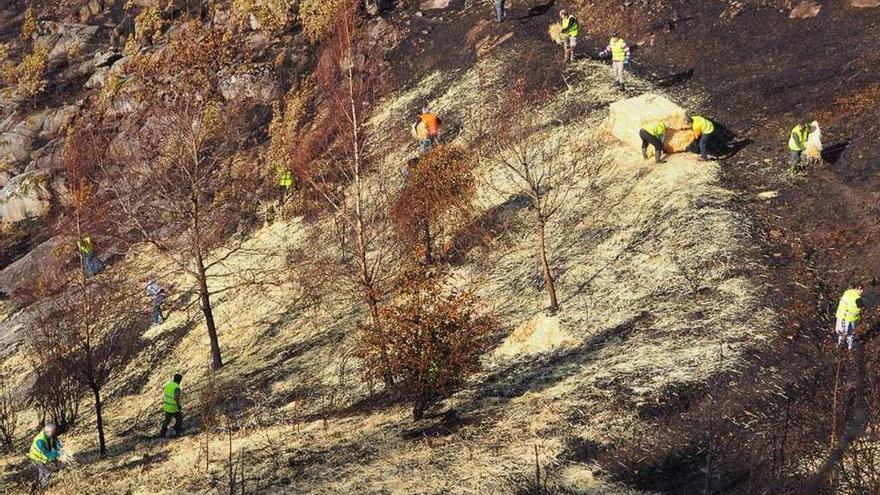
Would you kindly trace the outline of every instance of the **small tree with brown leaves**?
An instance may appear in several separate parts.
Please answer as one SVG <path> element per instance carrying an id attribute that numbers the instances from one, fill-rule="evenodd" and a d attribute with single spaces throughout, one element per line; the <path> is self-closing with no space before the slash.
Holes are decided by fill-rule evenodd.
<path id="1" fill-rule="evenodd" d="M 410 172 L 407 185 L 390 210 L 396 231 L 406 250 L 423 259 L 425 264 L 433 264 L 437 260 L 436 247 L 438 240 L 442 240 L 451 226 L 463 224 L 473 217 L 473 202 L 475 195 L 475 180 L 471 163 L 462 149 L 456 146 L 442 145 L 436 147 L 420 159 Z"/>
<path id="2" fill-rule="evenodd" d="M 489 336 L 495 327 L 494 318 L 479 311 L 476 297 L 469 291 L 459 292 L 444 284 L 440 275 L 415 269 L 399 279 L 400 296 L 394 303 L 384 306 L 380 311 L 381 325 L 369 325 L 362 328 L 362 339 L 358 354 L 362 360 L 365 377 L 369 380 L 391 375 L 397 380 L 408 401 L 412 404 L 414 419 L 419 420 L 432 403 L 453 393 L 467 377 L 479 368 L 479 358 L 489 345 Z"/>

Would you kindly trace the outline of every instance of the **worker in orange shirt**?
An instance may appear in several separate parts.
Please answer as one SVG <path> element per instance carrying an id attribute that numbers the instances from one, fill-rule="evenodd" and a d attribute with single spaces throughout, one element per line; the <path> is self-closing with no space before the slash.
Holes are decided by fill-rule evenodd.
<path id="1" fill-rule="evenodd" d="M 442 124 L 440 119 L 431 111 L 429 107 L 425 106 L 419 118 L 420 122 L 417 126 L 423 128 L 424 133 L 420 145 L 420 153 L 423 154 L 427 153 L 433 146 L 439 135 Z"/>

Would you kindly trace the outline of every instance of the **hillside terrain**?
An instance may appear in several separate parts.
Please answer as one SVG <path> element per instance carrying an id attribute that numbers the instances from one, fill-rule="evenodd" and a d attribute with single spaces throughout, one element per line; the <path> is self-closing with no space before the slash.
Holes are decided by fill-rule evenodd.
<path id="1" fill-rule="evenodd" d="M 876 473 L 878 397 L 874 307 L 878 258 L 876 201 L 878 82 L 880 7 L 825 1 L 815 18 L 789 18 L 792 5 L 782 1 L 512 3 L 508 21 L 495 23 L 490 3 L 427 1 L 417 4 L 359 4 L 352 35 L 343 16 L 329 15 L 337 33 L 314 38 L 312 16 L 291 14 L 275 27 L 274 12 L 304 12 L 298 2 L 165 3 L 93 1 L 83 5 L 48 2 L 4 5 L 0 13 L 0 38 L 14 67 L 39 46 L 47 46 L 44 87 L 30 98 L 20 98 L 27 79 L 5 75 L 0 128 L 0 317 L 0 393 L 20 403 L 13 446 L 0 460 L 1 487 L 9 493 L 29 493 L 33 474 L 25 452 L 45 415 L 34 398 L 42 377 L 32 343 L 43 309 L 82 287 L 75 237 L 88 228 L 109 267 L 93 280 L 136 293 L 127 352 L 101 389 L 107 454 L 100 455 L 92 395 L 80 396 L 78 419 L 63 435 L 65 463 L 46 493 L 560 494 L 749 493 L 876 493 L 880 486 Z M 414 250 L 401 244 L 393 206 L 408 192 L 400 168 L 419 152 L 410 128 L 426 105 L 443 119 L 443 146 L 463 152 L 475 182 L 468 214 L 444 216 L 435 259 L 420 260 L 456 291 L 471 293 L 495 323 L 475 372 L 456 382 L 416 420 L 404 385 L 377 382 L 366 369 L 362 348 L 373 308 L 351 288 L 360 224 L 344 225 L 363 204 L 373 236 L 363 264 L 375 266 L 389 306 L 403 298 L 389 287 Z M 230 102 L 230 133 L 205 143 L 224 163 L 202 180 L 231 184 L 207 195 L 226 214 L 211 217 L 212 239 L 202 254 L 223 366 L 215 365 L 197 277 L 178 260 L 190 254 L 192 233 L 163 217 L 139 221 L 150 200 L 137 195 L 169 177 L 162 152 L 175 135 L 160 127 L 173 106 L 175 69 L 183 86 L 211 83 L 216 101 Z M 612 134 L 611 104 L 651 93 L 715 120 L 723 141 L 707 163 L 680 152 L 655 165 Z M 539 261 L 536 207 L 508 164 L 519 155 L 573 166 L 565 181 L 539 191 L 565 192 L 557 210 L 544 227 L 559 309 L 547 311 L 547 278 Z M 854 283 L 866 284 L 868 308 L 856 352 L 834 350 L 833 311 L 840 293 Z M 820 121 L 826 146 L 825 159 L 793 177 L 785 174 L 787 133 L 798 119 Z M 174 373 L 183 373 L 186 436 L 158 440 L 162 387 Z M 582 25 L 579 60 L 568 66 L 546 32 L 562 7 L 576 13 Z M 614 88 L 606 62 L 595 56 L 618 29 L 634 50 L 627 90 Z M 169 289 L 165 322 L 151 327 L 143 284 L 151 276 Z M 275 204 L 279 152 L 297 176 L 294 197 L 281 209 Z M 179 43 L 201 28 L 226 34 L 199 38 L 227 48 L 207 58 Z M 160 21 L 149 43 L 136 29 L 152 18 L 125 16 L 153 8 Z M 217 70 L 193 78 L 176 56 Z M 366 173 L 334 164 L 348 161 L 351 144 Z M 79 155 L 69 150 L 79 135 L 95 136 Z M 115 42 L 116 33 L 128 30 L 139 45 Z M 30 11 L 38 13 L 34 34 L 24 37 Z M 344 68 L 366 67 L 356 85 Z M 364 121 L 351 132 L 344 123 L 361 112 Z"/>

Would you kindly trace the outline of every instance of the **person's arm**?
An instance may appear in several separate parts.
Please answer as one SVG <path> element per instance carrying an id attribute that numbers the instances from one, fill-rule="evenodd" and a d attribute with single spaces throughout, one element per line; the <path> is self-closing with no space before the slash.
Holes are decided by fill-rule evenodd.
<path id="1" fill-rule="evenodd" d="M 58 455 L 58 450 L 51 450 L 47 444 L 44 440 L 40 439 L 41 440 L 37 440 L 37 447 L 44 456 L 50 461 L 57 459 Z"/>
<path id="2" fill-rule="evenodd" d="M 795 142 L 798 143 L 799 147 L 801 148 L 805 147 L 805 143 L 806 142 L 802 141 L 800 133 L 795 130 L 792 130 L 791 135 Z"/>
<path id="3" fill-rule="evenodd" d="M 182 395 L 180 390 L 179 388 L 174 391 L 174 396 L 176 403 L 177 401 L 178 409 L 182 411 L 181 395 Z"/>
<path id="4" fill-rule="evenodd" d="M 625 55 L 624 64 L 629 64 L 630 62 L 631 54 L 629 46 L 624 41 L 624 49 Z"/>
<path id="5" fill-rule="evenodd" d="M 612 48 L 610 42 L 609 44 L 603 51 L 599 53 L 599 57 L 607 57 L 610 53 Z"/>

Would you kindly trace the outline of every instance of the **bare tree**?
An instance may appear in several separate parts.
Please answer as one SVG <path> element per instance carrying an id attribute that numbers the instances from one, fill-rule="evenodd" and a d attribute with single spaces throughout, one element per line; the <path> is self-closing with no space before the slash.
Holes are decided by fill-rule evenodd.
<path id="1" fill-rule="evenodd" d="M 536 128 L 524 128 L 521 132 L 506 138 L 500 142 L 498 157 L 508 173 L 507 180 L 528 197 L 537 233 L 537 257 L 542 273 L 549 300 L 549 311 L 556 312 L 559 306 L 554 277 L 549 263 L 547 241 L 547 228 L 551 219 L 562 207 L 568 198 L 576 178 L 580 161 L 574 154 L 575 150 L 572 142 L 560 137 L 550 139 Z"/>
<path id="2" fill-rule="evenodd" d="M 139 60 L 136 66 L 138 92 L 143 110 L 130 120 L 129 135 L 138 135 L 135 145 L 117 147 L 113 157 L 104 167 L 117 215 L 113 219 L 121 236 L 132 242 L 144 241 L 154 245 L 170 259 L 176 269 L 190 276 L 195 284 L 210 343 L 211 360 L 214 370 L 224 365 L 211 298 L 224 288 L 212 288 L 212 279 L 242 275 L 220 269 L 234 255 L 241 252 L 245 236 L 233 237 L 256 208 L 253 202 L 248 200 L 247 193 L 255 188 L 235 157 L 236 150 L 244 147 L 259 126 L 243 101 L 225 99 L 220 90 L 220 73 L 231 64 L 232 48 L 230 39 L 221 31 L 190 23 L 170 40 L 168 48 L 150 58 Z"/>
<path id="3" fill-rule="evenodd" d="M 85 281 L 60 294 L 48 297 L 34 311 L 34 322 L 27 337 L 28 352 L 38 371 L 57 365 L 68 376 L 88 389 L 93 394 L 100 453 L 106 455 L 106 448 L 101 390 L 116 373 L 123 368 L 138 349 L 138 326 L 142 321 L 139 300 L 140 292 L 133 289 L 122 279 L 110 273 Z"/>
<path id="4" fill-rule="evenodd" d="M 359 19 L 354 4 L 347 4 L 336 17 L 335 29 L 325 43 L 316 73 L 317 97 L 332 110 L 333 118 L 320 120 L 325 125 L 315 130 L 325 136 L 321 139 L 305 138 L 305 144 L 314 148 L 315 142 L 328 144 L 319 160 L 304 159 L 301 146 L 293 148 L 291 155 L 292 168 L 301 180 L 305 184 L 330 207 L 342 228 L 337 230 L 343 251 L 342 259 L 350 268 L 343 271 L 354 283 L 358 296 L 367 306 L 373 323 L 379 320 L 379 307 L 387 274 L 389 257 L 382 241 L 388 230 L 385 215 L 387 208 L 387 190 L 378 174 L 366 175 L 370 169 L 366 147 L 366 109 L 377 97 L 379 68 L 375 57 L 360 51 L 354 37 Z"/>
<path id="5" fill-rule="evenodd" d="M 21 405 L 22 401 L 10 389 L 5 387 L 5 382 L 3 382 L 4 387 L 0 394 L 0 444 L 4 450 L 8 450 L 12 448 L 14 442 L 17 429 L 18 416 L 21 409 Z"/>

